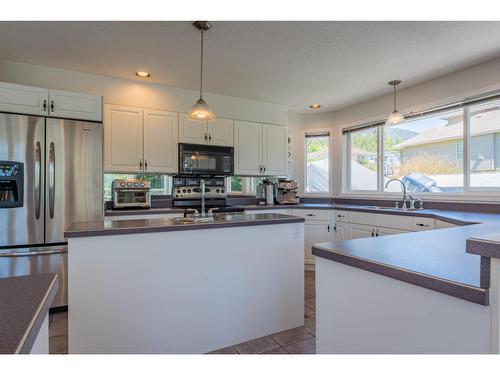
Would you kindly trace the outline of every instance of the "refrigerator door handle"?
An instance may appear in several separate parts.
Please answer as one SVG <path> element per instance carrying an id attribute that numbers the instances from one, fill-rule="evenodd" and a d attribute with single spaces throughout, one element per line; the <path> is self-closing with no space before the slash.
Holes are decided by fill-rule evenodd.
<path id="1" fill-rule="evenodd" d="M 49 177 L 49 215 L 52 220 L 54 217 L 55 190 L 55 147 L 54 142 L 51 142 L 49 149 L 49 163 L 48 168 L 49 174 L 48 179 Z"/>
<path id="2" fill-rule="evenodd" d="M 67 249 L 58 249 L 56 250 L 37 251 L 29 252 L 20 252 L 4 253 L 0 253 L 0 257 L 13 257 L 32 256 L 47 255 L 60 254 L 67 253 Z"/>
<path id="3" fill-rule="evenodd" d="M 39 141 L 37 141 L 35 147 L 35 217 L 38 221 L 40 217 L 41 205 L 41 174 L 42 170 L 41 165 L 41 145 Z"/>

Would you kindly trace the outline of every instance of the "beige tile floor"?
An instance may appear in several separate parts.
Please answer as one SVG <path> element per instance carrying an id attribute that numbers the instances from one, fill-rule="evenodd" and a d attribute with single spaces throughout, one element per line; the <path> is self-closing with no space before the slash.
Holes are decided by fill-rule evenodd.
<path id="1" fill-rule="evenodd" d="M 315 325 L 316 325 L 315 308 L 315 276 L 313 271 L 305 271 L 305 321 L 304 326 L 288 330 L 232 346 L 220 349 L 209 354 L 315 354 L 316 350 Z M 67 354 L 68 350 L 68 338 L 67 311 L 58 313 L 50 314 L 49 327 L 49 346 L 50 354 Z"/>

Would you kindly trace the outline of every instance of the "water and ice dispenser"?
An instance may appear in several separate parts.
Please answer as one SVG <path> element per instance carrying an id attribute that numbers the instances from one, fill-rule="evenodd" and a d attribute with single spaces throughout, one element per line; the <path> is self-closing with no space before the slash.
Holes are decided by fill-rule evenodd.
<path id="1" fill-rule="evenodd" d="M 0 161 L 0 208 L 8 208 L 23 207 L 23 182 L 24 176 L 23 163 L 8 161 Z"/>

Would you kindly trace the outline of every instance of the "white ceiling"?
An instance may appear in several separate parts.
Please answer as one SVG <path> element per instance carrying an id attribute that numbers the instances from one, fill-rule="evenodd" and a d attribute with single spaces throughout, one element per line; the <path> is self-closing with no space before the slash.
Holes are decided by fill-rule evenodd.
<path id="1" fill-rule="evenodd" d="M 321 103 L 324 111 L 336 109 L 392 92 L 387 82 L 392 79 L 403 79 L 402 87 L 412 85 L 496 57 L 500 55 L 500 22 L 213 22 L 212 30 L 205 34 L 205 88 L 207 92 L 284 104 L 297 111 L 310 112 L 308 104 Z M 136 70 L 148 70 L 152 75 L 151 82 L 187 89 L 197 89 L 199 77 L 199 32 L 187 22 L 0 22 L 0 56 L 4 59 L 132 79 Z"/>

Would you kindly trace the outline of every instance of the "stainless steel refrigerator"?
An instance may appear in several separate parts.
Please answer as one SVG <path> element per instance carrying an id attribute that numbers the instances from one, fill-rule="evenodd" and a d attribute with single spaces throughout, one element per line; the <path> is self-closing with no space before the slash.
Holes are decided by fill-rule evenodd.
<path id="1" fill-rule="evenodd" d="M 64 231 L 72 222 L 103 220 L 102 123 L 89 122 L 23 115 L 0 113 L 0 277 L 6 277 L 40 273 L 58 273 L 60 278 L 59 291 L 52 307 L 67 306 L 67 242 L 64 236 Z"/>

